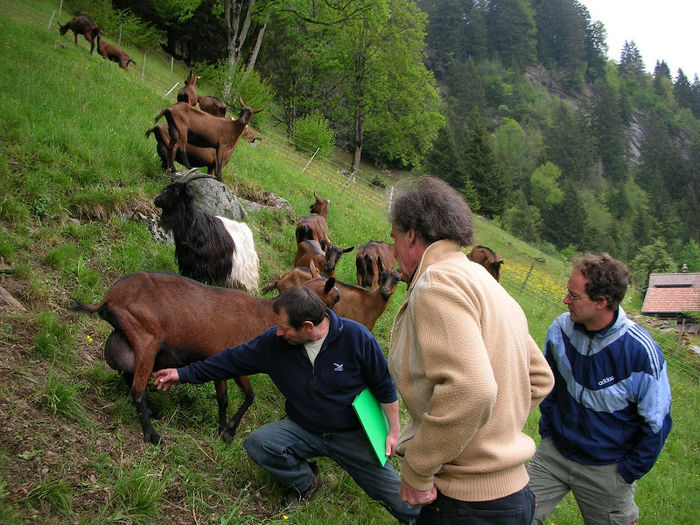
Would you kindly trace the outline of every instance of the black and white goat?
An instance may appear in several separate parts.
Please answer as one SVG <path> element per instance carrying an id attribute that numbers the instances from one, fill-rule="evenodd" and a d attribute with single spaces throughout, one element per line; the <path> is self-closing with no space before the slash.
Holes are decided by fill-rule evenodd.
<path id="1" fill-rule="evenodd" d="M 192 191 L 187 185 L 194 180 L 213 176 L 199 174 L 194 176 L 186 176 L 183 180 L 169 184 L 154 201 L 154 205 L 162 209 L 161 222 L 164 228 L 173 233 L 175 245 L 175 254 L 180 274 L 206 284 L 241 289 L 251 294 L 257 292 L 259 263 L 251 230 L 245 223 L 234 221 L 224 217 L 210 215 L 197 209 L 194 204 Z"/>

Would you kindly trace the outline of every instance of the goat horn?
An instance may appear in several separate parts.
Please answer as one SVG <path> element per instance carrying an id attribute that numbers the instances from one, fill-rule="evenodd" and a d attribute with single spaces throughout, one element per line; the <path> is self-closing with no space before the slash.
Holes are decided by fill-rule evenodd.
<path id="1" fill-rule="evenodd" d="M 186 184 L 198 179 L 206 178 L 210 178 L 215 179 L 212 175 L 197 173 L 197 168 L 192 168 L 186 172 L 183 176 L 180 181 L 184 184 Z M 194 171 L 194 175 L 192 175 L 193 173 Z"/>

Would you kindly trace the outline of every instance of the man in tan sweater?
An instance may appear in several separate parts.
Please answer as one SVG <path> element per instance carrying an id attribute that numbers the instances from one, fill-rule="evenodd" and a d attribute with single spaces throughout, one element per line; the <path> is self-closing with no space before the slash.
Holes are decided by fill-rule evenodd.
<path id="1" fill-rule="evenodd" d="M 535 442 L 522 432 L 528 416 L 552 388 L 554 382 L 552 373 L 541 351 L 529 334 L 527 320 L 519 305 L 482 266 L 468 260 L 462 249 L 473 244 L 473 223 L 470 209 L 455 190 L 438 179 L 427 177 L 395 199 L 390 212 L 395 248 L 403 279 L 409 283 L 407 296 L 394 321 L 388 365 L 411 418 L 400 437 L 397 452 L 404 460 L 400 496 L 409 504 L 423 506 L 417 524 L 530 524 L 534 509 L 534 497 L 528 486 L 529 479 L 524 464 L 535 452 Z"/>

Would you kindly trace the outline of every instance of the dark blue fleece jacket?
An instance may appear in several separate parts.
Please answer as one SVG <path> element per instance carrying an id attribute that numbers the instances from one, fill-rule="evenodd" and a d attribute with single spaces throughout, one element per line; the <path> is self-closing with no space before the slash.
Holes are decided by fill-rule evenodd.
<path id="1" fill-rule="evenodd" d="M 366 327 L 352 320 L 338 317 L 331 310 L 327 310 L 330 321 L 329 331 L 313 366 L 308 358 L 303 345 L 292 345 L 276 335 L 276 327 L 271 328 L 252 340 L 236 347 L 226 349 L 221 353 L 178 369 L 179 378 L 181 383 L 202 383 L 207 381 L 261 373 L 268 374 L 285 398 L 287 416 L 306 430 L 313 432 L 333 432 L 360 429 L 360 424 L 352 406 L 353 399 L 368 386 L 380 404 L 397 401 L 395 386 L 389 374 L 386 360 L 378 343 Z"/>

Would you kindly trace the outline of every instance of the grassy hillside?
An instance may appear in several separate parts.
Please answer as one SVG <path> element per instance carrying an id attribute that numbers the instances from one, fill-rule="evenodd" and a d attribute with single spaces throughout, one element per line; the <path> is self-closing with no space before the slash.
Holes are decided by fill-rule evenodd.
<path id="1" fill-rule="evenodd" d="M 121 44 L 139 63 L 126 72 L 90 52 L 82 36 L 75 47 L 72 34 L 60 36 L 55 23 L 46 29 L 57 4 L 9 0 L 0 3 L 0 89 L 4 96 L 0 109 L 0 255 L 12 270 L 1 283 L 27 310 L 0 307 L 0 523 L 319 523 L 391 523 L 390 515 L 367 498 L 343 472 L 327 461 L 321 463 L 326 483 L 310 505 L 287 518 L 279 503 L 284 490 L 248 460 L 239 442 L 256 427 L 282 416 L 283 399 L 266 376 L 251 379 L 258 395 L 231 446 L 223 444 L 216 435 L 213 385 L 177 387 L 167 394 L 148 392 L 161 417 L 153 423 L 167 441 L 160 448 L 145 444 L 124 383 L 102 360 L 102 348 L 112 328 L 100 319 L 68 314 L 69 296 L 96 303 L 118 277 L 142 269 L 176 272 L 172 246 L 157 243 L 133 213 L 154 214 L 153 199 L 170 180 L 161 173 L 153 138 L 143 137 L 155 114 L 175 101 L 175 94 L 164 95 L 172 85 L 185 79 L 186 69 L 177 66 L 171 74 L 169 60 L 150 51 L 142 70 L 143 51 Z M 257 146 L 241 142 L 224 172 L 224 182 L 246 200 L 262 200 L 267 191 L 288 200 L 297 216 L 306 213 L 315 192 L 332 200 L 328 220 L 334 242 L 344 247 L 361 245 L 370 239 L 390 240 L 385 210 L 398 177 L 368 169 L 343 191 L 346 180 L 342 165 L 313 160 L 290 149 L 274 129 L 262 129 L 264 140 Z M 675 428 L 657 466 L 637 487 L 644 523 L 691 523 L 697 506 L 697 442 L 698 361 L 687 353 L 673 334 L 658 334 L 672 368 Z M 506 261 L 502 283 L 526 310 L 534 338 L 541 344 L 551 319 L 561 310 L 568 266 L 563 257 L 538 251 L 483 220 L 477 220 L 477 242 L 494 248 Z M 261 262 L 261 286 L 294 264 L 294 219 L 279 210 L 263 209 L 249 213 Z M 374 331 L 383 348 L 387 349 L 392 318 L 406 291 L 402 284 Z M 571 499 L 552 518 L 558 524 L 580 522 Z M 340 260 L 339 279 L 354 283 L 354 253 Z M 532 415 L 526 431 L 536 439 L 537 414 Z M 366 183 L 376 178 L 386 183 L 383 191 Z M 239 393 L 232 388 L 231 405 L 240 403 Z M 631 295 L 624 306 L 633 310 L 637 299 Z"/>

